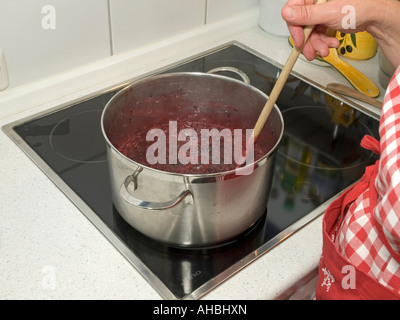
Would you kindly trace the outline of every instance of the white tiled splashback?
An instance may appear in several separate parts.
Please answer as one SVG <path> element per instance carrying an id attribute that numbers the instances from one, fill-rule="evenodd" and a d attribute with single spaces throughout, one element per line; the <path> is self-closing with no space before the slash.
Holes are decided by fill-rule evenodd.
<path id="1" fill-rule="evenodd" d="M 75 68 L 110 55 L 110 48 L 108 14 L 108 7 L 107 0 L 0 0 L 0 48 L 3 52 L 8 70 L 9 80 L 9 89 L 21 85 Z"/>
<path id="2" fill-rule="evenodd" d="M 207 23 L 212 23 L 217 21 L 237 14 L 245 11 L 250 8 L 259 6 L 259 0 L 207 0 L 207 15 L 206 19 Z"/>
<path id="3" fill-rule="evenodd" d="M 7 90 L 55 75 L 101 59 L 162 40 L 196 28 L 200 28 L 206 24 L 216 22 L 257 6 L 259 0 L 67 0 L 0 0 L 0 49 L 3 53 L 8 70 L 9 84 Z"/>
<path id="4" fill-rule="evenodd" d="M 205 21 L 205 16 L 206 0 L 121 0 L 110 0 L 110 11 L 112 30 L 112 36 L 113 52 L 116 54 L 138 47 L 149 44 L 186 31 L 204 25 Z"/>

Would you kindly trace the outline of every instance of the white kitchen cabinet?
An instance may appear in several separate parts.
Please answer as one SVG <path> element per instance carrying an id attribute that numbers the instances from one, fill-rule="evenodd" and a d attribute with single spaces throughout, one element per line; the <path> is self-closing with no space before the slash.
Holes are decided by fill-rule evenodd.
<path id="1" fill-rule="evenodd" d="M 205 20 L 206 0 L 110 0 L 110 10 L 112 37 L 113 52 L 116 54 L 166 39 L 173 36 L 180 34 L 205 24 Z"/>
<path id="2" fill-rule="evenodd" d="M 110 37 L 108 17 L 108 0 L 0 0 L 0 48 L 3 52 L 7 67 L 10 82 L 9 89 L 60 73 L 103 58 L 110 56 Z"/>
<path id="3" fill-rule="evenodd" d="M 252 8 L 255 8 L 259 6 L 259 0 L 208 0 L 207 5 L 207 16 L 206 23 L 212 23 L 222 19 L 228 18 L 241 13 Z"/>

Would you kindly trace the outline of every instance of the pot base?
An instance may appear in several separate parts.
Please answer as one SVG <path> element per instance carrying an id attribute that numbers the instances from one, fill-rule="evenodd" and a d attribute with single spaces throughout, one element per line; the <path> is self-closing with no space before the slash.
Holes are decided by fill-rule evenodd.
<path id="1" fill-rule="evenodd" d="M 133 227 L 127 222 L 113 205 L 114 216 L 114 220 L 117 225 L 126 232 L 123 233 L 130 239 L 148 246 L 160 248 L 165 248 L 165 250 L 174 249 L 182 251 L 186 250 L 195 251 L 205 251 L 224 250 L 224 249 L 239 243 L 246 241 L 257 242 L 262 242 L 263 240 L 266 226 L 267 214 L 267 209 L 265 212 L 253 225 L 242 233 L 230 239 L 221 242 L 205 244 L 196 244 L 188 245 L 165 242 L 166 241 L 159 240 L 152 238 Z"/>

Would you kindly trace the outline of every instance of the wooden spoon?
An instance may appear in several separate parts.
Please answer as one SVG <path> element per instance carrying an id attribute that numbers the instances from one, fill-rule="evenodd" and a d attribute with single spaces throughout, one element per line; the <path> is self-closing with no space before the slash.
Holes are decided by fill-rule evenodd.
<path id="1" fill-rule="evenodd" d="M 304 29 L 304 34 L 305 38 L 303 46 L 300 49 L 294 46 L 289 57 L 286 62 L 285 66 L 283 68 L 279 77 L 276 82 L 268 99 L 255 125 L 254 130 L 254 141 L 249 141 L 248 145 L 251 144 L 252 148 L 267 120 L 281 92 L 294 66 L 304 47 L 314 27 L 315 26 L 306 26 Z M 318 0 L 316 5 L 327 2 L 327 0 Z"/>
<path id="2" fill-rule="evenodd" d="M 248 162 L 252 162 L 252 157 L 250 157 L 254 155 L 254 145 L 264 126 L 285 84 L 307 41 L 314 27 L 315 26 L 304 26 L 304 35 L 305 37 L 304 42 L 301 48 L 293 47 L 291 53 L 288 58 L 278 78 L 256 123 L 253 132 L 251 136 L 246 143 L 246 155 L 241 160 L 238 165 L 238 167 L 244 166 Z M 315 5 L 321 4 L 327 2 L 327 0 L 318 0 Z M 246 174 L 250 174 L 252 171 L 245 173 Z"/>
<path id="3" fill-rule="evenodd" d="M 357 99 L 358 100 L 365 102 L 374 106 L 380 109 L 383 107 L 383 103 L 360 92 L 354 89 L 339 83 L 329 83 L 326 88 L 336 93 L 340 94 Z"/>

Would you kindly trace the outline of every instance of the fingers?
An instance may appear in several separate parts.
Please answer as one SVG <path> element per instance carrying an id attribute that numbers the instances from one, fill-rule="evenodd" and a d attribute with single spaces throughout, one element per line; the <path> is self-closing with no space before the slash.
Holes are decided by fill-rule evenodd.
<path id="1" fill-rule="evenodd" d="M 290 34 L 291 34 L 296 47 L 301 48 L 304 43 L 304 35 L 303 26 L 308 25 L 314 25 L 316 26 L 303 50 L 303 55 L 309 60 L 314 59 L 317 51 L 323 57 L 328 56 L 330 48 L 339 46 L 339 41 L 335 38 L 326 36 L 325 34 L 327 27 L 327 11 L 331 12 L 336 10 L 335 6 L 332 7 L 332 2 L 328 7 L 326 3 L 315 5 L 313 0 L 289 0 L 282 10 L 282 17 L 286 20 Z M 324 27 L 320 25 L 324 23 Z"/>
<path id="2" fill-rule="evenodd" d="M 289 31 L 291 34 L 295 44 L 299 48 L 303 46 L 304 40 L 303 26 L 308 25 L 315 25 L 323 23 L 326 17 L 322 12 L 320 8 L 323 4 L 319 5 L 314 5 L 314 1 L 296 0 L 291 0 L 284 6 L 281 13 L 283 18 L 286 20 L 288 27 Z"/>
<path id="3" fill-rule="evenodd" d="M 304 47 L 302 52 L 305 57 L 310 61 L 314 59 L 317 53 L 322 57 L 328 56 L 331 48 L 335 48 L 339 47 L 339 40 L 334 37 L 329 37 L 325 35 L 325 33 L 319 31 L 315 31 L 311 34 L 307 43 Z"/>
<path id="4" fill-rule="evenodd" d="M 293 39 L 294 43 L 297 48 L 301 48 L 304 43 L 305 38 L 304 37 L 304 32 L 303 27 L 299 26 L 288 25 L 288 28 L 291 35 Z"/>

